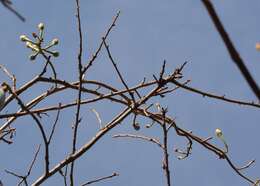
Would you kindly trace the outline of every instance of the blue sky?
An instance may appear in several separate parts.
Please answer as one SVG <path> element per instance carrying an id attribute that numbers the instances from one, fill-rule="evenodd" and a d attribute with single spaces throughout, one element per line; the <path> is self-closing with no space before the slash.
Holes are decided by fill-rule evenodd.
<path id="1" fill-rule="evenodd" d="M 171 73 L 174 69 L 185 61 L 189 62 L 184 71 L 184 78 L 193 80 L 189 85 L 214 93 L 237 99 L 250 101 L 257 100 L 235 65 L 231 60 L 219 35 L 216 31 L 204 7 L 200 1 L 166 0 L 162 1 L 150 0 L 137 1 L 101 0 L 81 2 L 82 25 L 84 36 L 84 51 L 83 58 L 85 62 L 97 48 L 103 35 L 110 24 L 117 11 L 121 9 L 121 15 L 108 40 L 111 51 L 122 73 L 130 86 L 137 84 L 145 77 L 152 80 L 152 74 L 158 74 L 164 58 L 167 62 L 167 73 Z M 41 57 L 35 63 L 28 60 L 29 51 L 19 39 L 20 34 L 28 35 L 35 31 L 39 22 L 45 23 L 46 31 L 46 41 L 58 37 L 61 43 L 55 48 L 60 51 L 60 57 L 53 62 L 58 72 L 58 77 L 70 81 L 77 80 L 77 63 L 78 37 L 75 13 L 75 1 L 48 0 L 42 1 L 22 0 L 13 2 L 16 9 L 26 17 L 26 23 L 22 22 L 0 5 L 1 64 L 16 75 L 18 87 L 22 85 L 40 72 L 44 63 Z M 153 102 L 160 101 L 163 106 L 168 106 L 170 117 L 176 117 L 176 122 L 182 127 L 202 137 L 214 136 L 215 128 L 221 128 L 230 147 L 229 155 L 235 164 L 239 166 L 252 159 L 256 159 L 256 164 L 244 172 L 253 179 L 259 178 L 260 166 L 259 160 L 260 154 L 258 137 L 260 128 L 259 124 L 260 116 L 259 109 L 231 104 L 199 96 L 184 90 L 180 90 L 161 100 L 155 98 Z M 127 118 L 118 128 L 113 130 L 96 144 L 93 148 L 76 162 L 76 186 L 95 178 L 108 175 L 115 171 L 119 173 L 119 177 L 95 185 L 100 185 L 124 186 L 165 185 L 165 178 L 161 168 L 162 153 L 157 146 L 141 141 L 125 139 L 112 139 L 112 135 L 120 133 L 136 133 L 131 126 L 131 118 Z M 210 186 L 239 185 L 248 184 L 240 177 L 221 159 L 194 142 L 192 154 L 188 159 L 179 161 L 173 152 L 174 148 L 185 148 L 186 140 L 172 133 L 170 145 L 171 153 L 170 163 L 173 185 L 187 186 L 192 185 Z M 259 12 L 260 2 L 255 0 L 249 2 L 241 0 L 232 0 L 223 2 L 212 0 L 226 29 L 235 45 L 255 79 L 260 85 L 260 53 L 255 50 L 255 43 L 260 40 Z M 24 173 L 38 144 L 43 143 L 39 137 L 39 132 L 31 118 L 25 117 L 17 120 L 13 125 L 17 130 L 13 145 L 0 144 L 0 177 L 5 186 L 13 186 L 17 180 L 3 171 L 6 169 Z M 99 112 L 104 123 L 110 121 L 123 107 L 119 105 L 111 106 L 110 102 L 104 102 L 83 106 L 82 113 L 83 123 L 80 127 L 79 145 L 83 144 L 98 131 L 98 124 L 94 114 L 89 109 L 94 108 Z M 71 125 L 75 119 L 75 109 L 68 109 L 61 113 L 61 119 L 58 125 L 51 147 L 51 167 L 63 159 L 70 152 L 71 138 Z M 124 87 L 120 83 L 107 57 L 104 49 L 87 77 L 108 83 L 119 89 Z M 77 93 L 69 91 L 49 98 L 38 106 L 54 105 L 60 102 L 67 102 L 75 100 Z M 20 96 L 25 101 L 29 101 L 42 92 L 47 87 L 41 84 Z M 162 137 L 159 126 L 149 129 L 143 128 L 137 133 L 155 137 Z M 42 167 L 43 155 L 38 158 L 37 163 L 29 180 L 33 181 L 42 174 Z M 48 180 L 44 185 L 60 185 L 62 178 L 57 174 Z M 1 112 L 13 112 L 18 109 L 18 105 L 14 101 Z M 42 120 L 46 122 L 46 131 L 51 125 L 56 113 L 52 113 L 50 117 Z M 9 81 L 4 74 L 0 73 L 1 81 Z M 221 142 L 214 138 L 213 143 L 222 146 Z M 144 126 L 148 120 L 139 119 Z"/>

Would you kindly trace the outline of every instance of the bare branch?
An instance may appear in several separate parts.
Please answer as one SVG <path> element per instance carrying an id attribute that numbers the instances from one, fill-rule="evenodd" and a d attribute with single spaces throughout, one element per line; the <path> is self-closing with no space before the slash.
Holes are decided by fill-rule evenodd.
<path id="1" fill-rule="evenodd" d="M 137 108 L 141 105 L 145 103 L 149 98 L 153 96 L 156 91 L 158 91 L 158 89 L 162 87 L 158 86 L 151 91 L 144 97 L 137 102 L 134 108 L 128 107 L 126 108 L 113 119 L 105 126 L 87 143 L 83 146 L 77 151 L 73 154 L 72 154 L 63 160 L 58 164 L 51 170 L 50 170 L 48 175 L 43 175 L 35 181 L 32 185 L 34 186 L 38 185 L 42 183 L 47 179 L 53 175 L 61 169 L 68 164 L 69 164 L 74 161 L 82 155 L 94 145 L 95 145 L 98 140 L 104 135 L 109 132 L 109 131 L 115 127 L 129 115 Z"/>
<path id="2" fill-rule="evenodd" d="M 162 126 L 163 132 L 163 143 L 164 147 L 163 152 L 164 152 L 163 169 L 164 169 L 167 182 L 167 185 L 170 186 L 171 184 L 171 180 L 169 164 L 169 160 L 168 145 L 168 134 L 166 119 L 165 119 L 166 117 L 167 109 L 163 108 L 162 109 L 163 122 L 161 126 Z"/>
<path id="3" fill-rule="evenodd" d="M 75 0 L 76 4 L 76 15 L 78 27 L 79 38 L 79 42 L 78 61 L 78 75 L 79 83 L 78 92 L 76 113 L 75 123 L 73 127 L 73 134 L 72 154 L 75 153 L 76 149 L 77 138 L 78 128 L 80 121 L 80 110 L 81 106 L 80 101 L 81 103 L 82 89 L 82 83 L 83 75 L 82 58 L 83 43 L 83 39 L 81 27 L 80 11 L 79 0 Z M 70 175 L 70 185 L 73 186 L 74 184 L 74 160 L 71 164 Z"/>
<path id="4" fill-rule="evenodd" d="M 239 69 L 243 76 L 246 80 L 252 90 L 260 102 L 260 90 L 256 82 L 253 78 L 246 66 L 243 60 L 240 56 L 230 38 L 219 18 L 210 0 L 202 0 L 202 2 L 206 8 L 208 12 L 208 13 L 212 20 L 224 43 L 228 51 L 230 56 Z"/>
<path id="5" fill-rule="evenodd" d="M 178 86 L 182 88 L 201 95 L 204 97 L 208 97 L 220 100 L 231 103 L 235 103 L 235 104 L 251 106 L 255 107 L 260 108 L 260 104 L 257 104 L 253 102 L 246 102 L 238 100 L 227 98 L 224 96 L 215 95 L 210 93 L 208 93 L 204 91 L 199 90 L 186 85 L 182 84 L 175 80 L 172 80 L 172 84 L 173 83 Z"/>
<path id="6" fill-rule="evenodd" d="M 15 92 L 14 93 L 8 84 L 6 84 L 8 91 L 14 96 L 18 103 L 21 107 L 24 110 L 31 116 L 36 123 L 40 131 L 44 142 L 45 148 L 45 174 L 48 174 L 49 170 L 49 154 L 48 141 L 42 125 L 38 118 L 32 113 L 30 111 L 24 104 L 22 101 Z"/>

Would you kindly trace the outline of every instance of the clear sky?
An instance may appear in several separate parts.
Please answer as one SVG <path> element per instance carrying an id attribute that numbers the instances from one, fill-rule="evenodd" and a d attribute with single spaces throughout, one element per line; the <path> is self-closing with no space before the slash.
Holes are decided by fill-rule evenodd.
<path id="1" fill-rule="evenodd" d="M 129 1 L 111 0 L 81 1 L 82 26 L 84 37 L 84 63 L 93 54 L 117 11 L 121 9 L 121 15 L 108 40 L 112 53 L 121 71 L 130 86 L 137 84 L 145 77 L 152 80 L 152 74 L 158 74 L 164 58 L 167 62 L 167 73 L 171 73 L 174 69 L 186 61 L 189 62 L 184 71 L 184 78 L 192 80 L 190 85 L 209 92 L 245 101 L 256 101 L 255 97 L 237 68 L 230 58 L 224 45 L 201 1 L 181 0 L 133 0 Z M 29 51 L 19 39 L 20 34 L 29 34 L 36 31 L 37 23 L 44 22 L 46 29 L 46 41 L 58 37 L 61 43 L 55 48 L 60 52 L 60 56 L 54 62 L 59 78 L 74 82 L 77 78 L 77 53 L 79 40 L 75 15 L 75 1 L 49 0 L 42 1 L 24 0 L 17 1 L 13 0 L 14 7 L 26 18 L 26 23 L 22 22 L 6 9 L 0 6 L 0 48 L 1 58 L 0 63 L 16 75 L 18 87 L 22 85 L 40 72 L 44 64 L 42 58 L 37 59 L 35 63 L 28 60 Z M 155 100 L 168 107 L 170 116 L 175 118 L 178 125 L 188 130 L 192 130 L 196 134 L 203 137 L 214 136 L 215 128 L 221 128 L 229 145 L 230 150 L 229 154 L 233 162 L 238 166 L 245 165 L 250 159 L 256 159 L 255 165 L 244 171 L 252 179 L 260 178 L 260 151 L 259 147 L 260 115 L 259 109 L 231 104 L 193 94 L 184 90 L 180 90 L 161 100 Z M 129 139 L 112 139 L 112 135 L 120 133 L 137 133 L 159 138 L 162 134 L 158 127 L 147 129 L 143 127 L 137 132 L 131 127 L 131 118 L 127 118 L 118 128 L 113 130 L 102 139 L 88 152 L 76 162 L 76 186 L 94 178 L 109 175 L 116 170 L 121 176 L 95 185 L 130 186 L 157 186 L 166 184 L 164 174 L 161 167 L 162 153 L 157 146 L 141 141 Z M 195 143 L 191 155 L 188 159 L 179 161 L 173 151 L 174 148 L 185 148 L 186 140 L 172 133 L 170 144 L 170 169 L 174 186 L 186 186 L 195 185 L 206 186 L 247 185 L 247 183 L 232 170 L 225 161 L 221 160 L 214 154 Z M 221 19 L 231 38 L 256 81 L 260 84 L 260 53 L 255 50 L 255 43 L 260 41 L 259 10 L 260 2 L 256 0 L 247 1 L 241 0 L 218 1 L 212 0 Z M 17 179 L 5 173 L 5 169 L 12 170 L 18 173 L 24 173 L 32 159 L 37 145 L 41 143 L 40 134 L 31 118 L 25 117 L 16 121 L 13 125 L 17 130 L 12 146 L 0 142 L 0 178 L 5 186 L 11 186 L 17 184 Z M 92 138 L 98 130 L 98 123 L 91 109 L 94 108 L 99 112 L 104 123 L 110 121 L 123 107 L 118 105 L 112 106 L 110 102 L 101 103 L 83 106 L 82 115 L 83 120 L 80 128 L 79 145 L 83 145 L 88 140 Z M 75 108 L 68 109 L 61 113 L 61 117 L 51 147 L 51 168 L 69 154 L 71 147 L 71 125 L 75 119 Z M 123 88 L 116 76 L 104 49 L 87 77 L 105 82 L 118 88 Z M 72 101 L 76 99 L 77 92 L 68 92 L 51 97 L 42 103 L 38 107 Z M 41 84 L 21 96 L 24 101 L 30 101 L 44 90 L 45 86 Z M 33 181 L 43 173 L 42 162 L 43 158 L 42 154 L 38 159 L 29 181 Z M 61 185 L 62 177 L 57 174 L 42 185 Z M 14 101 L 1 112 L 14 112 L 20 107 Z M 50 128 L 56 113 L 42 119 L 46 124 L 46 129 Z M 220 146 L 224 146 L 218 139 L 213 139 L 213 143 Z M 0 72 L 1 81 L 9 81 L 4 74 Z M 141 124 L 145 125 L 149 121 L 140 119 Z"/>

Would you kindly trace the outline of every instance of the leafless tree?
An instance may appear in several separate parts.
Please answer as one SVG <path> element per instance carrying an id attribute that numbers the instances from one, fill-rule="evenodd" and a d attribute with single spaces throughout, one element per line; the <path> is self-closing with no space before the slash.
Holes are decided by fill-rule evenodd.
<path id="1" fill-rule="evenodd" d="M 239 167 L 232 162 L 228 152 L 228 145 L 222 133 L 221 129 L 216 129 L 216 136 L 225 144 L 225 149 L 220 148 L 212 143 L 211 144 L 212 137 L 205 138 L 179 126 L 175 119 L 171 117 L 170 111 L 159 103 L 154 103 L 152 97 L 166 97 L 179 89 L 185 89 L 191 94 L 196 94 L 232 104 L 243 105 L 260 109 L 260 92 L 257 83 L 253 78 L 228 35 L 210 0 L 201 0 L 207 10 L 231 57 L 252 90 L 258 100 L 254 102 L 234 99 L 225 96 L 213 94 L 203 90 L 190 86 L 190 80 L 186 80 L 182 70 L 186 67 L 186 62 L 182 64 L 171 73 L 167 74 L 167 64 L 164 60 L 161 69 L 158 69 L 158 75 L 153 75 L 153 78 L 149 80 L 145 79 L 135 86 L 129 86 L 123 74 L 118 67 L 115 59 L 110 49 L 108 39 L 109 35 L 113 30 L 120 15 L 120 11 L 116 14 L 101 40 L 98 47 L 95 52 L 87 62 L 82 59 L 83 51 L 83 40 L 84 34 L 81 27 L 80 5 L 79 0 L 75 0 L 76 8 L 77 31 L 79 36 L 79 43 L 77 59 L 78 77 L 77 81 L 71 82 L 65 79 L 59 79 L 58 71 L 52 61 L 59 56 L 59 52 L 51 50 L 54 45 L 58 45 L 59 41 L 55 38 L 48 46 L 43 46 L 44 37 L 43 32 L 47 30 L 42 23 L 38 25 L 39 33 L 32 32 L 32 39 L 24 35 L 20 38 L 32 52 L 30 59 L 35 60 L 38 56 L 42 56 L 45 60 L 45 65 L 40 73 L 20 87 L 16 87 L 16 77 L 7 69 L 1 64 L 1 68 L 6 74 L 12 83 L 3 83 L 2 87 L 10 94 L 6 99 L 3 107 L 7 107 L 11 102 L 17 102 L 18 111 L 13 113 L 1 113 L 0 118 L 7 121 L 0 126 L 0 138 L 1 142 L 11 145 L 15 132 L 19 132 L 13 126 L 14 121 L 21 117 L 30 116 L 32 120 L 36 125 L 40 132 L 42 140 L 41 148 L 43 149 L 44 159 L 44 169 L 41 176 L 37 178 L 30 183 L 28 179 L 37 163 L 37 157 L 40 152 L 40 146 L 36 149 L 36 153 L 32 157 L 28 170 L 22 175 L 6 169 L 6 173 L 13 175 L 19 179 L 18 185 L 40 185 L 57 173 L 62 176 L 64 185 L 75 185 L 75 177 L 77 176 L 74 172 L 75 162 L 81 157 L 87 155 L 86 153 L 104 136 L 114 128 L 118 126 L 128 117 L 133 117 L 132 124 L 134 130 L 140 130 L 140 124 L 137 118 L 142 117 L 151 120 L 152 124 L 146 125 L 147 129 L 157 125 L 161 129 L 162 133 L 161 139 L 159 138 L 136 134 L 130 134 L 126 133 L 114 135 L 113 138 L 126 138 L 150 142 L 160 148 L 162 152 L 162 170 L 165 174 L 167 186 L 174 185 L 170 169 L 169 157 L 171 153 L 169 150 L 169 135 L 174 135 L 171 130 L 188 141 L 185 150 L 177 149 L 174 151 L 179 154 L 178 159 L 184 159 L 189 157 L 192 151 L 192 145 L 196 143 L 200 144 L 206 150 L 211 152 L 224 160 L 236 174 L 253 186 L 259 185 L 260 180 L 255 180 L 244 174 L 243 170 L 249 167 L 254 163 L 254 160 L 250 161 L 245 165 Z M 82 120 L 81 106 L 93 103 L 102 104 L 102 100 L 111 100 L 111 105 L 116 104 L 124 105 L 124 108 L 108 122 L 104 124 L 99 112 L 94 109 L 92 109 L 100 125 L 100 129 L 90 140 L 85 142 L 82 146 L 78 147 L 78 141 L 79 127 Z M 60 113 L 67 108 L 75 108 L 75 120 L 72 127 L 72 140 L 71 153 L 54 166 L 50 166 L 50 147 L 60 119 Z M 120 90 L 113 86 L 98 80 L 91 80 L 87 78 L 86 74 L 94 68 L 94 64 L 97 58 L 100 55 L 102 47 L 106 53 L 109 60 L 115 71 L 115 76 L 118 77 L 124 88 Z M 55 104 L 44 107 L 39 107 L 40 103 L 52 96 L 68 90 L 73 90 L 77 91 L 76 101 L 64 103 L 59 103 L 59 101 Z M 43 93 L 26 102 L 22 100 L 21 95 L 26 92 L 30 91 L 33 87 L 41 82 L 52 86 L 46 89 Z M 51 129 L 49 132 L 45 130 L 42 116 L 53 112 L 57 113 Z M 119 172 L 116 172 L 82 183 L 82 185 L 88 185 L 108 179 L 119 176 Z M 21 15 L 12 9 L 10 1 L 2 0 L 2 4 L 13 12 L 23 21 L 26 21 Z M 85 99 L 83 95 L 87 95 L 92 98 Z M 51 72 L 51 76 L 47 76 L 47 72 Z M 145 94 L 142 92 L 149 92 Z"/>

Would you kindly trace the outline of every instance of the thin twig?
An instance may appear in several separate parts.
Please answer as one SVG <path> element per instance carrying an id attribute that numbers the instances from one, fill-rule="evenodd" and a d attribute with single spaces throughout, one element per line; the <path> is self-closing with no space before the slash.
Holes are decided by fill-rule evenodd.
<path id="1" fill-rule="evenodd" d="M 92 55 L 92 57 L 84 68 L 83 70 L 83 74 L 90 68 L 100 52 L 104 43 L 104 40 L 106 40 L 112 29 L 114 27 L 117 20 L 120 14 L 120 11 L 118 11 L 116 16 L 113 19 L 112 23 L 107 30 L 104 36 L 103 36 L 100 44 L 94 55 Z"/>
<path id="2" fill-rule="evenodd" d="M 91 109 L 91 110 L 95 115 L 99 123 L 100 127 L 101 130 L 102 127 L 102 122 L 101 118 L 99 114 L 95 109 Z"/>
<path id="3" fill-rule="evenodd" d="M 66 165 L 65 167 L 65 171 L 64 174 L 61 168 L 59 171 L 60 175 L 63 177 L 64 185 L 65 186 L 67 186 L 67 177 L 68 169 L 68 165 Z"/>
<path id="4" fill-rule="evenodd" d="M 30 174 L 32 169 L 37 157 L 40 150 L 41 145 L 39 145 L 37 149 L 34 157 L 29 167 L 27 175 L 29 176 Z"/>
<path id="5" fill-rule="evenodd" d="M 113 135 L 113 138 L 132 138 L 144 140 L 155 144 L 159 146 L 160 148 L 164 149 L 164 147 L 160 142 L 160 141 L 154 138 L 149 137 L 141 135 L 127 134 L 116 134 L 118 135 Z"/>
<path id="6" fill-rule="evenodd" d="M 105 47 L 110 60 L 113 65 L 113 66 L 115 69 L 122 83 L 128 91 L 128 92 L 131 97 L 133 102 L 135 103 L 135 101 L 134 94 L 130 91 L 128 86 L 125 81 L 118 68 L 117 65 L 114 60 L 110 51 L 109 47 L 106 42 L 104 37 L 103 39 L 104 45 Z"/>
<path id="7" fill-rule="evenodd" d="M 109 179 L 114 177 L 119 176 L 119 174 L 115 172 L 111 175 L 103 177 L 90 181 L 87 182 L 81 185 L 82 186 L 84 186 L 99 182 L 104 180 Z"/>
<path id="8" fill-rule="evenodd" d="M 17 174 L 17 173 L 7 170 L 5 170 L 5 172 L 19 178 L 20 179 L 21 179 L 19 183 L 18 182 L 18 186 L 22 184 L 24 182 L 26 186 L 28 185 L 27 180 L 31 173 L 31 171 L 33 167 L 33 165 L 34 165 L 37 158 L 38 154 L 40 150 L 40 145 L 39 145 L 34 156 L 32 161 L 27 172 L 24 176 L 20 175 Z"/>
<path id="9" fill-rule="evenodd" d="M 168 132 L 165 118 L 166 116 L 167 109 L 162 108 L 162 115 L 164 119 L 163 118 L 163 122 L 161 126 L 162 126 L 163 132 L 163 144 L 164 148 L 163 151 L 164 153 L 163 168 L 164 169 L 167 182 L 167 185 L 170 186 L 171 184 L 171 180 L 169 164 L 169 160 L 168 145 Z"/>
<path id="10" fill-rule="evenodd" d="M 14 92 L 16 89 L 16 79 L 15 75 L 10 73 L 7 69 L 8 68 L 6 68 L 2 65 L 0 65 L 0 67 L 8 77 L 12 80 L 13 84 L 13 86 Z"/>
<path id="11" fill-rule="evenodd" d="M 186 151 L 183 151 L 179 149 L 175 149 L 175 153 L 176 152 L 182 155 L 183 156 L 180 156 L 176 157 L 180 160 L 182 160 L 188 157 L 191 153 L 193 143 L 191 139 L 187 136 L 185 136 L 188 141 L 187 148 L 186 146 Z"/>
<path id="12" fill-rule="evenodd" d="M 52 138 L 57 124 L 58 120 L 59 120 L 60 112 L 61 109 L 59 109 L 58 110 L 55 121 L 54 122 L 50 135 L 48 140 L 48 144 L 50 144 Z M 59 108 L 61 107 L 61 103 L 59 103 Z"/>
<path id="13" fill-rule="evenodd" d="M 255 163 L 255 160 L 252 160 L 250 161 L 245 165 L 241 167 L 240 167 L 236 169 L 240 171 L 248 168 L 254 163 Z"/>
<path id="14" fill-rule="evenodd" d="M 36 123 L 39 129 L 43 139 L 45 147 L 45 174 L 47 175 L 49 171 L 49 149 L 47 137 L 45 133 L 44 129 L 41 123 L 37 117 L 32 113 L 30 111 L 24 104 L 22 101 L 15 92 L 14 93 L 8 84 L 6 84 L 8 91 L 14 96 L 18 103 L 21 107 L 24 110 L 31 116 Z"/>
<path id="15" fill-rule="evenodd" d="M 46 72 L 47 65 L 51 65 L 50 66 L 52 70 L 54 79 L 57 79 L 57 74 L 54 66 L 50 59 L 51 59 L 51 55 L 49 56 L 45 55 L 47 54 L 42 53 L 42 54 L 46 61 L 46 65 L 44 66 L 44 70 L 43 70 L 41 74 L 40 72 L 40 76 L 42 76 L 42 74 Z"/>
<path id="16" fill-rule="evenodd" d="M 226 96 L 221 96 L 213 94 L 197 89 L 194 88 L 190 86 L 188 86 L 178 82 L 179 81 L 173 80 L 172 79 L 172 83 L 173 83 L 178 86 L 182 88 L 201 95 L 204 97 L 208 97 L 220 100 L 231 103 L 234 103 L 240 105 L 244 105 L 251 106 L 255 107 L 260 108 L 260 104 L 259 104 L 252 102 L 248 102 L 232 99 L 224 97 Z"/>
<path id="17" fill-rule="evenodd" d="M 13 13 L 23 22 L 25 22 L 25 18 L 17 11 L 12 7 L 10 6 L 12 5 L 11 1 L 7 0 L 0 0 L 0 1 L 3 5 L 4 6 Z"/>
<path id="18" fill-rule="evenodd" d="M 78 102 L 77 105 L 76 111 L 75 124 L 73 125 L 73 129 L 72 150 L 72 154 L 75 153 L 76 149 L 77 139 L 78 128 L 80 121 L 80 110 L 81 106 L 80 101 L 81 103 L 82 89 L 83 70 L 82 63 L 82 59 L 83 41 L 82 31 L 81 27 L 80 10 L 79 0 L 75 0 L 76 4 L 76 15 L 78 27 L 79 38 L 79 42 L 78 61 L 78 75 L 79 83 L 77 101 Z M 71 164 L 70 171 L 70 186 L 73 186 L 74 184 L 74 160 Z"/>

